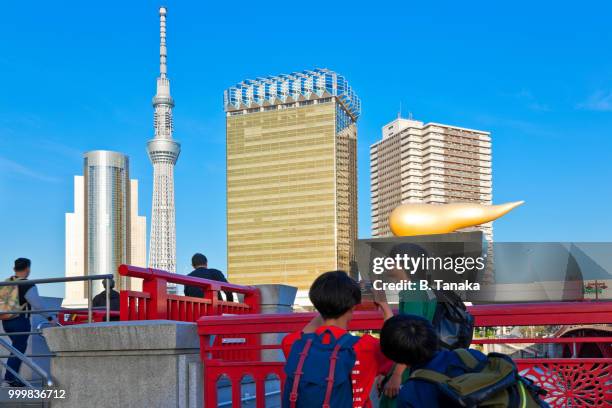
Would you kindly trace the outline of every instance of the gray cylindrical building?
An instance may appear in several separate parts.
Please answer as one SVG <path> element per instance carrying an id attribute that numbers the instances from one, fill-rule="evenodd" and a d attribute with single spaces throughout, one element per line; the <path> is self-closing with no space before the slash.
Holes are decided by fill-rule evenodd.
<path id="1" fill-rule="evenodd" d="M 84 236 L 85 264 L 85 275 L 107 274 L 112 273 L 117 277 L 118 266 L 123 263 L 129 263 L 130 233 L 130 193 L 129 160 L 127 156 L 121 153 L 110 151 L 98 150 L 84 153 L 84 188 L 85 232 Z M 93 281 L 93 294 L 99 293 L 103 289 L 100 281 Z M 124 282 L 116 278 L 117 288 L 125 288 Z"/>

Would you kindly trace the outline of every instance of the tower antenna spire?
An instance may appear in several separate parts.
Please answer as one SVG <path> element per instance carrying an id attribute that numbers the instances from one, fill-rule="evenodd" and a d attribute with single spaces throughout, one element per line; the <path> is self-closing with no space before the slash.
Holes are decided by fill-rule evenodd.
<path id="1" fill-rule="evenodd" d="M 163 6 L 159 8 L 160 22 L 160 78 L 166 78 L 167 72 L 167 59 L 166 36 L 166 20 L 167 8 Z"/>

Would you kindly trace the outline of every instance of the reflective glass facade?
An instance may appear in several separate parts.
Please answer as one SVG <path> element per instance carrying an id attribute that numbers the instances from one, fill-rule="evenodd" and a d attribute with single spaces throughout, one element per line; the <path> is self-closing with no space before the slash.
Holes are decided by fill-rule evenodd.
<path id="1" fill-rule="evenodd" d="M 244 85 L 226 90 L 228 274 L 232 282 L 243 284 L 284 283 L 306 291 L 316 276 L 326 271 L 338 269 L 350 270 L 354 254 L 354 241 L 357 237 L 356 117 L 339 96 L 311 94 L 294 102 L 268 98 L 272 89 L 313 86 L 314 78 L 281 76 L 264 81 L 244 81 Z M 228 104 L 228 95 L 234 95 L 242 101 L 253 98 L 249 106 L 238 102 L 242 109 L 236 109 L 235 101 Z M 330 78 L 340 76 L 326 71 Z M 352 96 L 358 105 L 358 98 L 350 91 Z"/>
<path id="2" fill-rule="evenodd" d="M 65 269 L 66 277 L 74 277 L 102 273 L 115 273 L 116 288 L 140 290 L 142 284 L 141 279 L 117 277 L 117 265 L 124 263 L 142 267 L 147 267 L 146 252 L 146 217 L 138 215 L 138 180 L 128 180 L 128 158 L 120 153 L 96 151 L 84 154 L 84 175 L 74 176 L 74 211 L 66 214 Z M 61 306 L 72 308 L 87 307 L 87 284 L 79 281 L 65 283 L 65 296 Z M 100 281 L 93 283 L 92 295 L 96 295 L 103 289 Z"/>
<path id="3" fill-rule="evenodd" d="M 85 154 L 84 162 L 85 200 L 85 275 L 117 274 L 117 269 L 120 264 L 129 262 L 130 234 L 130 214 L 129 210 L 130 194 L 129 164 L 127 156 L 120 153 L 105 151 L 93 151 Z M 102 290 L 100 281 L 95 281 L 93 293 L 98 293 Z M 118 288 L 122 286 L 120 280 L 116 279 Z"/>

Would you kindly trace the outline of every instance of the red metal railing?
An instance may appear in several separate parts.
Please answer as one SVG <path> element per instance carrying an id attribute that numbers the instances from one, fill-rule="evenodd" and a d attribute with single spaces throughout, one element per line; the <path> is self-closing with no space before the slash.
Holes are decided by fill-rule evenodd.
<path id="1" fill-rule="evenodd" d="M 213 316 L 227 314 L 236 314 L 259 313 L 260 309 L 260 293 L 256 287 L 244 286 L 169 273 L 164 271 L 125 265 L 120 265 L 119 274 L 123 276 L 143 279 L 143 291 L 121 290 L 120 295 L 120 314 L 121 320 L 146 320 L 165 319 L 189 322 L 194 322 L 203 316 Z M 167 293 L 167 283 L 193 286 L 201 288 L 204 294 L 204 298 L 200 298 L 171 294 Z M 230 302 L 218 299 L 219 292 L 231 292 L 235 295 L 242 295 L 243 301 Z"/>
<path id="2" fill-rule="evenodd" d="M 468 307 L 470 313 L 474 316 L 479 327 L 506 326 L 553 325 L 612 323 L 612 302 L 545 302 L 547 303 L 501 304 L 480 305 Z"/>
<path id="3" fill-rule="evenodd" d="M 58 312 L 58 319 L 61 325 L 65 326 L 67 325 L 71 325 L 88 323 L 88 312 L 85 310 L 74 311 L 66 310 L 64 311 Z M 92 313 L 92 322 L 102 322 L 106 321 L 106 311 L 94 310 Z M 111 318 L 115 317 L 119 317 L 120 313 L 117 311 L 110 311 Z"/>
<path id="4" fill-rule="evenodd" d="M 271 357 L 269 353 L 280 353 L 280 346 L 277 341 L 272 344 L 262 344 L 248 341 L 263 334 L 284 333 L 300 330 L 315 315 L 311 313 L 228 316 L 209 317 L 198 321 L 198 329 L 201 340 L 201 356 L 204 368 L 204 389 L 205 407 L 218 405 L 217 389 L 219 378 L 226 377 L 231 385 L 232 407 L 241 407 L 241 386 L 244 379 L 248 377 L 254 382 L 256 407 L 265 408 L 266 380 L 272 377 L 279 379 L 282 388 L 284 377 L 282 358 L 277 354 Z M 548 391 L 547 400 L 553 407 L 586 407 L 609 406 L 612 400 L 612 358 L 538 358 L 534 359 L 516 359 L 521 374 L 529 377 Z M 480 327 L 612 323 L 612 302 L 569 302 L 561 303 L 498 305 L 474 306 L 469 309 L 476 319 L 476 325 Z M 599 343 L 612 343 L 612 337 L 595 338 L 505 339 L 475 339 L 475 344 L 514 343 L 582 343 L 593 340 Z M 379 312 L 365 311 L 355 313 L 350 325 L 350 330 L 379 330 L 383 322 Z M 240 344 L 232 344 L 233 350 L 247 353 L 248 358 L 225 357 L 224 351 L 229 347 L 212 341 L 214 336 L 242 336 L 245 340 Z"/>
<path id="5" fill-rule="evenodd" d="M 612 371 L 611 367 L 612 358 L 563 358 L 561 359 L 525 359 L 517 360 L 520 374 L 532 379 L 547 392 L 545 399 L 552 407 L 612 407 Z"/>
<path id="6" fill-rule="evenodd" d="M 255 386 L 256 408 L 265 408 L 265 381 L 271 377 L 279 379 L 281 390 L 285 379 L 283 369 L 285 362 L 278 358 L 267 358 L 261 353 L 266 350 L 280 352 L 280 343 L 270 344 L 250 343 L 248 339 L 265 334 L 291 332 L 301 330 L 313 317 L 314 313 L 290 313 L 284 314 L 230 316 L 209 317 L 198 321 L 198 330 L 200 338 L 201 355 L 204 369 L 203 376 L 205 407 L 218 407 L 218 398 L 217 394 L 218 380 L 222 377 L 227 378 L 231 385 L 231 393 L 232 407 L 241 407 L 241 382 L 248 377 L 252 378 Z M 246 339 L 242 345 L 232 345 L 233 350 L 251 353 L 247 359 L 224 358 L 224 354 L 227 349 L 225 345 L 217 343 L 210 345 L 214 336 L 235 336 L 240 334 Z M 376 312 L 356 312 L 351 323 L 350 330 L 369 330 L 383 325 L 380 313 Z"/>

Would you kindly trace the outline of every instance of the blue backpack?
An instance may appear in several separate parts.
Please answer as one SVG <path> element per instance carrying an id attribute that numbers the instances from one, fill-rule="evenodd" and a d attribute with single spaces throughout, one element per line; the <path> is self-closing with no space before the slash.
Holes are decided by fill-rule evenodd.
<path id="1" fill-rule="evenodd" d="M 283 408 L 349 408 L 353 406 L 352 384 L 351 373 L 356 361 L 356 355 L 352 347 L 360 338 L 346 333 L 336 340 L 331 331 L 327 330 L 319 335 L 315 333 L 303 334 L 301 338 L 293 344 L 285 366 L 286 379 L 283 392 Z M 329 343 L 324 344 L 323 339 L 326 335 L 329 339 Z"/>

